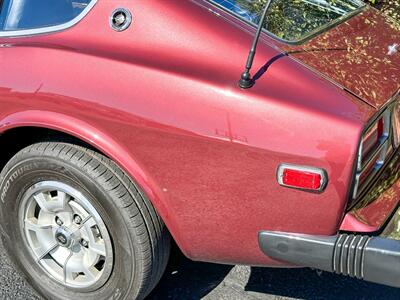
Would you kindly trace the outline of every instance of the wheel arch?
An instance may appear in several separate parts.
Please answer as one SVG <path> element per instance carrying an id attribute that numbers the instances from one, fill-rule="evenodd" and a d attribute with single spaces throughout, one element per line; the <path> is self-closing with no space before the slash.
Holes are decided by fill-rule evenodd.
<path id="1" fill-rule="evenodd" d="M 135 160 L 130 151 L 102 130 L 93 126 L 82 120 L 66 115 L 55 112 L 50 112 L 33 110 L 29 111 L 19 112 L 8 116 L 0 121 L 0 149 L 8 149 L 1 151 L 0 162 L 0 171 L 4 168 L 5 164 L 19 151 L 25 147 L 37 142 L 60 140 L 77 144 L 91 149 L 111 159 L 137 183 L 140 188 L 149 199 L 167 226 L 173 237 L 174 233 L 170 228 L 175 228 L 170 219 L 170 213 L 155 182 L 142 166 Z M 30 137 L 26 142 L 15 142 L 21 135 Z M 7 147 L 7 143 L 12 143 L 11 147 Z"/>

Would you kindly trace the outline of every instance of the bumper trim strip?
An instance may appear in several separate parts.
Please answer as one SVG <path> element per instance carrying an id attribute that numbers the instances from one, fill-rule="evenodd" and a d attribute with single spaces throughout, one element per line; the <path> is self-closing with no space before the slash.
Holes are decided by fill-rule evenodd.
<path id="1" fill-rule="evenodd" d="M 274 259 L 289 262 L 301 266 L 317 268 L 326 271 L 358 278 L 364 280 L 396 287 L 400 287 L 400 241 L 398 240 L 380 237 L 370 237 L 366 235 L 340 234 L 336 236 L 320 236 L 268 231 L 263 231 L 259 233 L 259 245 L 264 254 Z"/>

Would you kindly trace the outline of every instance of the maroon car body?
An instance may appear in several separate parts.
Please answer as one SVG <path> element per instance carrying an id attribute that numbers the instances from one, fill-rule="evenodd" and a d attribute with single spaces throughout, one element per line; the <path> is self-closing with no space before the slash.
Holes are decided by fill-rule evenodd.
<path id="1" fill-rule="evenodd" d="M 162 218 L 180 249 L 191 259 L 210 262 L 272 266 L 292 266 L 267 256 L 259 248 L 258 233 L 264 230 L 323 236 L 336 235 L 339 231 L 375 234 L 380 232 L 399 204 L 400 182 L 394 179 L 366 201 L 352 198 L 360 141 L 366 129 L 381 111 L 396 99 L 400 85 L 400 54 L 387 56 L 388 46 L 400 41 L 400 31 L 374 9 L 366 8 L 360 13 L 332 29 L 299 45 L 288 45 L 263 33 L 254 64 L 256 71 L 265 65 L 253 88 L 246 90 L 239 89 L 237 82 L 256 29 L 210 2 L 204 0 L 182 1 L 104 1 L 100 0 L 80 22 L 67 30 L 45 34 L 17 37 L 0 37 L 0 144 L 2 135 L 33 127 L 62 132 L 82 140 L 113 160 L 134 179 L 148 196 Z M 281 163 L 316 167 L 327 171 L 329 181 L 323 193 L 310 193 L 280 186 L 275 175 Z M 132 11 L 134 21 L 128 30 L 121 32 L 112 31 L 108 22 L 109 15 L 118 6 Z M 367 187 L 369 191 L 379 184 L 382 170 Z"/>

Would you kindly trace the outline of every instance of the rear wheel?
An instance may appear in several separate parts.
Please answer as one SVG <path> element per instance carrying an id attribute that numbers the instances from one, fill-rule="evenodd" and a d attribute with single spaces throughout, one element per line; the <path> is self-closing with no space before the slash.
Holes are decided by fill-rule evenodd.
<path id="1" fill-rule="evenodd" d="M 68 299 L 79 297 L 94 299 L 142 299 L 149 293 L 159 280 L 165 268 L 168 259 L 170 246 L 169 235 L 162 221 L 146 197 L 115 163 L 94 151 L 71 144 L 61 143 L 40 143 L 28 147 L 20 152 L 9 162 L 0 175 L 0 220 L 3 233 L 3 243 L 10 257 L 37 291 L 47 298 L 54 299 Z"/>

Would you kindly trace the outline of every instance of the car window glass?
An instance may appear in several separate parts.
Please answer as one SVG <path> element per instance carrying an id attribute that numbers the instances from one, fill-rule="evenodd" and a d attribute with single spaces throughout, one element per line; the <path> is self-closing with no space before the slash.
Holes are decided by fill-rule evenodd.
<path id="1" fill-rule="evenodd" d="M 354 12 L 365 5 L 362 1 L 356 0 L 272 0 L 271 6 L 268 15 L 268 23 L 264 26 L 269 32 L 278 37 L 287 41 L 297 41 L 335 21 L 345 17 Z M 234 13 L 240 17 L 250 22 L 257 24 L 264 8 L 266 4 L 267 0 L 213 0 L 211 1 Z"/>
<path id="2" fill-rule="evenodd" d="M 3 6 L 4 0 L 0 0 L 0 29 L 4 28 L 3 27 L 3 18 L 4 20 L 3 15 L 3 11 L 4 13 Z"/>
<path id="3" fill-rule="evenodd" d="M 0 16 L 0 25 L 2 30 L 9 31 L 40 28 L 59 25 L 70 21 L 80 14 L 92 0 L 2 0 L 3 3 Z"/>

